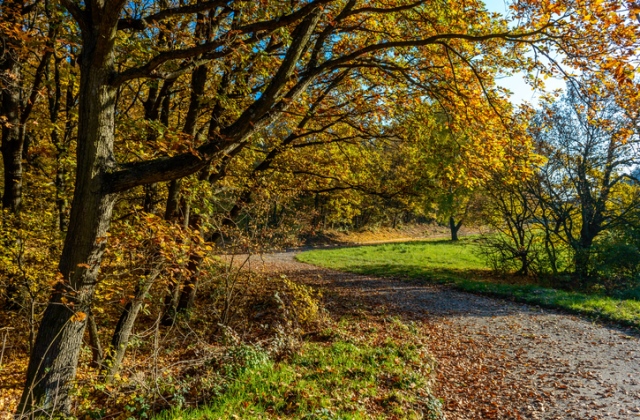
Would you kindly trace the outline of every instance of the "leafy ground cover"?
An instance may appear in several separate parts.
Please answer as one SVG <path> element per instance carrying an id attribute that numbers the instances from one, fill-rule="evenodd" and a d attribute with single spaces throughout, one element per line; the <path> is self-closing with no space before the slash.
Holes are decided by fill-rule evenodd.
<path id="1" fill-rule="evenodd" d="M 400 243 L 325 250 L 315 250 L 302 253 L 297 256 L 299 261 L 321 266 L 355 273 L 398 277 L 449 284 L 461 290 L 511 299 L 521 302 L 565 310 L 624 325 L 640 328 L 640 301 L 633 299 L 618 299 L 602 295 L 564 291 L 545 287 L 532 283 L 531 279 L 518 279 L 493 275 L 479 254 L 478 247 L 472 237 L 455 243 L 443 240 Z"/>
<path id="2" fill-rule="evenodd" d="M 367 418 L 440 419 L 441 402 L 433 397 L 430 392 L 433 363 L 417 328 L 395 319 L 385 323 L 350 319 L 343 319 L 339 324 L 311 336 L 292 354 L 277 362 L 258 346 L 241 345 L 230 349 L 222 359 L 217 395 L 204 407 L 186 411 L 176 410 L 164 413 L 156 419 L 274 418 L 318 419 L 361 419 Z"/>

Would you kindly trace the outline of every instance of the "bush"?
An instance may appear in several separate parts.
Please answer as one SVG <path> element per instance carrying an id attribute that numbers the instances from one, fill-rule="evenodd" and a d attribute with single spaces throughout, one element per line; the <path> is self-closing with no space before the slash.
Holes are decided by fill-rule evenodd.
<path id="1" fill-rule="evenodd" d="M 483 237 L 480 242 L 480 254 L 495 273 L 506 274 L 515 273 L 525 275 L 531 274 L 539 271 L 540 252 L 531 239 L 526 247 L 522 247 L 515 243 L 513 239 L 506 235 L 499 234 Z"/>
<path id="2" fill-rule="evenodd" d="M 637 245 L 623 242 L 611 236 L 594 246 L 593 255 L 591 260 L 592 264 L 592 271 L 595 278 L 596 284 L 604 288 L 607 293 L 614 293 L 633 289 L 640 286 L 640 250 Z"/>

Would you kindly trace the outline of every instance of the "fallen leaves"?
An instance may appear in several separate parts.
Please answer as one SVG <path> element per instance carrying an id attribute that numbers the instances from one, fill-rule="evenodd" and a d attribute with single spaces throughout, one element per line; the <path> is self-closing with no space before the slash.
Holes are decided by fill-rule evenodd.
<path id="1" fill-rule="evenodd" d="M 576 317 L 545 313 L 530 307 L 456 292 L 445 288 L 376 277 L 362 276 L 314 268 L 293 261 L 291 256 L 281 254 L 268 258 L 269 270 L 285 270 L 291 278 L 325 289 L 326 304 L 332 314 L 352 313 L 361 316 L 399 316 L 402 320 L 412 319 L 428 337 L 429 352 L 437 361 L 436 395 L 443 398 L 447 419 L 583 419 L 591 417 L 613 419 L 628 419 L 637 403 L 620 391 L 611 387 L 603 372 L 616 372 L 613 360 L 626 365 L 620 369 L 634 369 L 640 357 L 635 338 L 582 321 Z M 637 387 L 640 383 L 626 378 L 623 386 Z M 604 396 L 596 395 L 600 389 Z"/>

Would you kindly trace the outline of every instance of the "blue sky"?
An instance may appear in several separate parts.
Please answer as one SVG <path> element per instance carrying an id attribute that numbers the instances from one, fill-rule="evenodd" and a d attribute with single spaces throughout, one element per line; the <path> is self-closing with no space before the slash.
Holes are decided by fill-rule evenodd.
<path id="1" fill-rule="evenodd" d="M 508 89 L 512 92 L 511 101 L 516 104 L 526 101 L 536 106 L 540 92 L 534 92 L 532 88 L 523 81 L 524 72 L 513 76 L 501 78 L 496 83 Z M 497 12 L 504 15 L 508 13 L 507 1 L 503 0 L 484 0 L 488 10 L 493 12 Z M 547 79 L 545 82 L 547 91 L 551 91 L 559 88 L 564 89 L 566 85 L 564 81 L 559 79 Z"/>

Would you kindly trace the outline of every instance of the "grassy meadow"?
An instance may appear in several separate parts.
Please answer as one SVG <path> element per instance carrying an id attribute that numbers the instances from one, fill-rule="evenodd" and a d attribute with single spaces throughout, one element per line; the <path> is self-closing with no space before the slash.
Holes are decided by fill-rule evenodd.
<path id="1" fill-rule="evenodd" d="M 488 274 L 489 270 L 483 260 L 478 254 L 474 240 L 466 239 L 462 241 L 454 242 L 446 240 L 409 242 L 320 250 L 309 251 L 298 255 L 300 261 L 320 266 L 362 274 L 387 275 L 440 281 L 466 277 L 471 273 L 482 274 Z"/>

